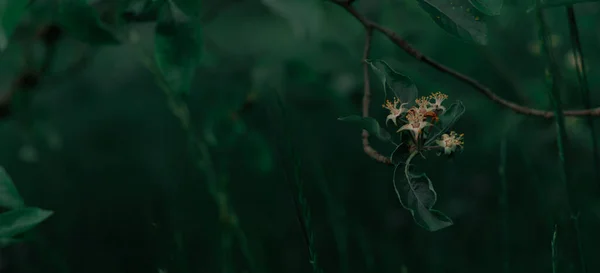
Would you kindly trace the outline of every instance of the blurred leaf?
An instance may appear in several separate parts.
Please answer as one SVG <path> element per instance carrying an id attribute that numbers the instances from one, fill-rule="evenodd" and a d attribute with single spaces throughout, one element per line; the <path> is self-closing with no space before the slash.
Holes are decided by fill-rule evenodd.
<path id="1" fill-rule="evenodd" d="M 261 2 L 275 13 L 288 21 L 297 35 L 302 37 L 311 36 L 320 31 L 324 18 L 323 1 L 319 0 L 261 0 Z"/>
<path id="2" fill-rule="evenodd" d="M 83 0 L 61 0 L 59 8 L 59 21 L 65 30 L 74 37 L 86 43 L 97 45 L 112 45 L 121 43 L 111 31 L 103 22 L 101 22 L 97 13 L 94 8 L 89 5 Z"/>
<path id="3" fill-rule="evenodd" d="M 202 50 L 202 45 L 199 25 L 188 18 L 172 3 L 163 8 L 164 15 L 159 20 L 155 28 L 155 50 L 154 54 L 157 65 L 166 82 L 173 91 L 178 94 L 189 94 L 194 74 L 197 66 L 199 62 Z"/>
<path id="4" fill-rule="evenodd" d="M 367 130 L 369 134 L 377 136 L 381 140 L 386 142 L 391 140 L 391 135 L 384 129 L 383 129 L 375 119 L 371 117 L 362 117 L 355 115 L 350 116 L 338 118 L 338 120 L 358 123 L 361 125 L 362 129 Z"/>
<path id="5" fill-rule="evenodd" d="M 399 98 L 403 103 L 406 102 L 412 104 L 418 95 L 418 90 L 416 86 L 410 78 L 395 71 L 383 60 L 367 60 L 366 62 L 370 65 L 372 69 L 379 78 L 383 84 L 386 99 L 387 97 L 387 92 L 392 91 L 398 99 Z"/>
<path id="6" fill-rule="evenodd" d="M 439 116 L 439 125 L 435 126 L 434 129 L 433 134 L 429 135 L 427 140 L 424 145 L 427 146 L 437 139 L 443 134 L 449 131 L 456 121 L 463 115 L 465 111 L 465 107 L 461 101 L 457 101 L 450 106 L 443 114 Z"/>
<path id="7" fill-rule="evenodd" d="M 503 5 L 503 0 L 469 0 L 469 1 L 476 9 L 485 14 L 490 16 L 499 15 L 502 9 Z"/>
<path id="8" fill-rule="evenodd" d="M 5 170 L 4 168 L 0 167 L 0 207 L 11 209 L 14 209 L 24 207 L 24 202 L 22 198 L 18 192 L 12 180 Z"/>
<path id="9" fill-rule="evenodd" d="M 482 45 L 487 44 L 487 27 L 480 16 L 473 14 L 470 8 L 469 9 L 470 4 L 466 3 L 467 0 L 417 0 L 421 7 L 429 14 L 436 24 L 452 35 L 467 41 L 472 41 Z"/>
<path id="10" fill-rule="evenodd" d="M 22 16 L 27 10 L 29 3 L 25 0 L 0 0 L 0 53 L 8 46 L 9 40 L 14 31 L 18 25 Z"/>
<path id="11" fill-rule="evenodd" d="M 439 211 L 432 209 L 437 200 L 437 195 L 430 180 L 426 174 L 415 175 L 409 172 L 410 161 L 416 153 L 410 156 L 407 163 L 396 166 L 393 181 L 395 190 L 400 202 L 404 208 L 410 211 L 416 223 L 429 231 L 436 231 L 454 224 L 451 219 Z M 402 183 L 399 188 L 397 183 Z"/>
<path id="12" fill-rule="evenodd" d="M 31 207 L 26 208 L 22 208 L 13 210 L 0 214 L 0 238 L 11 237 L 25 232 L 33 228 L 45 220 L 54 213 L 51 211 L 43 210 L 39 208 Z"/>
<path id="13" fill-rule="evenodd" d="M 3 248 L 12 245 L 16 243 L 18 243 L 22 240 L 11 238 L 0 238 L 0 248 Z"/>

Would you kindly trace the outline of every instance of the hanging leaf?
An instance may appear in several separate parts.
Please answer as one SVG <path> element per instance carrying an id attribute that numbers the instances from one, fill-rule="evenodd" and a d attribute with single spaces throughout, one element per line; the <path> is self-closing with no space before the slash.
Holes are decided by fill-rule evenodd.
<path id="1" fill-rule="evenodd" d="M 398 198 L 403 207 L 411 212 L 413 218 L 416 223 L 429 231 L 436 231 L 453 225 L 453 221 L 441 212 L 433 209 L 437 199 L 437 194 L 434 189 L 430 179 L 424 174 L 415 175 L 410 172 L 410 162 L 414 156 L 419 153 L 415 153 L 411 154 L 406 163 L 397 165 L 394 172 L 393 183 Z"/>
<path id="2" fill-rule="evenodd" d="M 377 136 L 381 140 L 387 142 L 391 141 L 391 135 L 383 128 L 380 125 L 374 118 L 370 117 L 362 117 L 355 115 L 350 116 L 338 118 L 338 120 L 343 121 L 354 122 L 360 124 L 363 129 L 368 131 L 370 135 Z"/>
<path id="3" fill-rule="evenodd" d="M 0 52 L 4 51 L 8 45 L 10 38 L 15 30 L 19 23 L 21 18 L 25 13 L 29 4 L 29 2 L 25 0 L 16 1 L 14 0 L 1 0 L 0 3 Z"/>
<path id="4" fill-rule="evenodd" d="M 503 5 L 503 0 L 469 0 L 469 1 L 476 9 L 485 14 L 490 16 L 494 16 L 499 15 L 502 9 Z"/>
<path id="5" fill-rule="evenodd" d="M 25 232 L 33 228 L 45 220 L 53 214 L 53 212 L 33 207 L 29 207 L 27 208 L 22 208 L 13 210 L 0 214 L 0 238 L 9 238 L 14 236 Z"/>
<path id="6" fill-rule="evenodd" d="M 467 41 L 471 41 L 483 45 L 487 44 L 487 27 L 483 20 L 483 14 L 478 14 L 466 0 L 417 0 L 419 4 L 431 17 L 437 25 L 452 35 Z"/>
<path id="7" fill-rule="evenodd" d="M 159 70 L 165 81 L 174 93 L 179 94 L 189 94 L 194 74 L 197 66 L 199 62 L 202 49 L 202 45 L 199 24 L 193 21 L 184 14 L 170 1 L 163 9 L 163 13 L 155 28 L 155 59 Z"/>
<path id="8" fill-rule="evenodd" d="M 390 67 L 385 61 L 381 60 L 365 60 L 370 65 L 372 69 L 382 82 L 384 90 L 385 97 L 387 98 L 387 92 L 390 91 L 398 98 L 404 103 L 405 102 L 412 104 L 418 95 L 418 90 L 416 86 L 410 78 L 397 72 Z"/>
<path id="9" fill-rule="evenodd" d="M 443 134 L 448 132 L 455 123 L 464 113 L 466 109 L 464 105 L 461 101 L 457 101 L 447 108 L 445 112 L 439 116 L 439 121 L 436 125 L 431 133 L 427 136 L 427 140 L 425 143 L 425 147 L 432 143 L 437 139 Z"/>
<path id="10" fill-rule="evenodd" d="M 106 25 L 100 21 L 99 17 L 95 9 L 89 5 L 83 0 L 61 0 L 59 8 L 59 21 L 67 33 L 83 42 L 94 45 L 112 45 L 121 43 Z"/>
<path id="11" fill-rule="evenodd" d="M 24 202 L 12 180 L 7 173 L 4 168 L 0 167 L 0 208 L 13 209 L 20 208 L 24 207 Z"/>
<path id="12" fill-rule="evenodd" d="M 402 136 L 403 140 L 396 148 L 392 153 L 390 158 L 391 158 L 392 162 L 396 167 L 400 164 L 405 164 L 405 163 L 409 156 L 411 154 L 409 145 L 407 144 L 410 137 L 409 134 L 402 132 Z"/>

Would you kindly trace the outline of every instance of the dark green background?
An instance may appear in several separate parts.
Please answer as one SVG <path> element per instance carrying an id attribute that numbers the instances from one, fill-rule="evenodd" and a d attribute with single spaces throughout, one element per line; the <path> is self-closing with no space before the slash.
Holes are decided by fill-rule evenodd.
<path id="1" fill-rule="evenodd" d="M 438 90 L 465 104 L 467 111 L 454 127 L 465 134 L 465 151 L 450 160 L 430 154 L 423 165 L 440 196 L 436 207 L 450 216 L 456 224 L 433 234 L 419 227 L 398 201 L 392 187 L 392 168 L 377 163 L 362 152 L 360 128 L 336 118 L 360 113 L 362 94 L 362 54 L 365 29 L 340 7 L 333 4 L 304 0 L 277 11 L 256 0 L 205 0 L 181 9 L 202 14 L 203 52 L 187 102 L 200 139 L 208 144 L 214 166 L 212 170 L 237 215 L 258 272 L 310 272 L 308 255 L 284 173 L 292 174 L 291 162 L 300 161 L 300 172 L 311 213 L 319 266 L 326 272 L 429 273 L 503 272 L 503 262 L 509 261 L 511 273 L 551 272 L 551 243 L 556 207 L 563 192 L 559 179 L 555 123 L 550 119 L 520 115 L 498 105 L 470 87 L 415 60 L 376 32 L 371 57 L 384 60 L 398 71 L 412 78 L 423 96 Z M 226 239 L 236 233 L 219 219 L 219 208 L 207 189 L 205 173 L 196 168 L 184 131 L 169 109 L 165 95 L 137 59 L 135 45 L 87 45 L 66 33 L 57 43 L 57 54 L 48 73 L 36 88 L 19 94 L 31 97 L 29 103 L 12 107 L 13 115 L 0 121 L 0 165 L 5 167 L 28 204 L 55 211 L 54 215 L 36 229 L 34 240 L 0 250 L 0 272 L 35 272 L 110 273 L 157 272 L 158 268 L 173 272 L 252 272 L 238 240 L 228 247 Z M 501 15 L 486 20 L 489 30 L 487 47 L 464 42 L 444 32 L 413 0 L 357 0 L 358 11 L 397 32 L 425 54 L 490 86 L 498 95 L 527 106 L 551 110 L 544 77 L 545 58 L 540 54 L 535 12 L 527 13 L 528 4 L 506 0 Z M 592 160 L 591 137 L 585 118 L 566 118 L 569 146 L 567 161 L 570 182 L 581 186 L 576 199 L 582 204 L 580 220 L 584 254 L 590 272 L 599 272 L 600 189 L 593 173 L 600 165 Z M 57 20 L 54 1 L 36 1 L 22 19 L 0 61 L 0 92 L 5 92 L 24 67 L 24 61 L 40 62 L 44 47 L 35 35 L 37 28 Z M 565 7 L 545 10 L 555 41 L 552 46 L 563 80 L 561 88 L 566 109 L 583 109 L 575 68 L 568 60 L 571 50 Z M 598 105 L 600 84 L 600 3 L 584 3 L 576 6 L 593 105 Z M 143 47 L 152 49 L 154 23 L 121 24 L 118 31 L 122 36 L 134 31 Z M 385 116 L 382 87 L 372 73 L 372 115 L 383 123 Z M 506 184 L 508 189 L 508 208 L 501 207 L 500 142 L 507 140 Z M 100 1 L 94 5 L 109 25 L 123 6 L 120 1 Z M 276 92 L 282 95 L 287 116 L 282 118 L 275 105 Z M 372 139 L 374 146 L 387 155 L 393 149 Z"/>

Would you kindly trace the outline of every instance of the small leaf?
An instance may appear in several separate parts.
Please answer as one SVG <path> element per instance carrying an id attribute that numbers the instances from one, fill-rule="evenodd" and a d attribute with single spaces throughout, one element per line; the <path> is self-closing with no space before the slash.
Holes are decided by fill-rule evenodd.
<path id="1" fill-rule="evenodd" d="M 202 45 L 199 25 L 188 18 L 171 2 L 165 8 L 163 16 L 159 20 L 155 28 L 155 59 L 159 70 L 168 86 L 177 94 L 189 94 L 194 74 L 199 61 L 202 50 Z"/>
<path id="2" fill-rule="evenodd" d="M 401 74 L 392 69 L 385 61 L 381 60 L 365 60 L 370 65 L 372 69 L 375 73 L 380 79 L 383 85 L 385 97 L 387 98 L 387 92 L 392 91 L 394 95 L 402 101 L 402 103 L 408 102 L 409 104 L 413 104 L 418 95 L 418 90 L 416 86 L 411 79 L 407 76 Z"/>
<path id="3" fill-rule="evenodd" d="M 403 133 L 402 136 L 402 141 L 396 148 L 392 153 L 390 157 L 394 165 L 405 164 L 406 161 L 410 154 L 410 148 L 408 144 L 409 138 L 412 138 L 407 134 Z"/>
<path id="4" fill-rule="evenodd" d="M 110 45 L 119 44 L 120 42 L 104 23 L 100 21 L 97 13 L 94 8 L 90 6 L 83 0 L 61 0 L 59 8 L 59 20 L 64 29 L 71 35 L 83 42 L 95 45 Z"/>
<path id="5" fill-rule="evenodd" d="M 8 247 L 8 246 L 21 242 L 21 240 L 12 238 L 0 238 L 0 248 Z"/>
<path id="6" fill-rule="evenodd" d="M 45 220 L 54 213 L 51 211 L 43 210 L 39 208 L 31 207 L 27 207 L 13 210 L 0 214 L 0 238 L 11 237 L 25 232 L 33 228 Z"/>
<path id="7" fill-rule="evenodd" d="M 15 209 L 24 207 L 24 202 L 12 180 L 5 170 L 4 168 L 0 167 L 0 208 Z"/>
<path id="8" fill-rule="evenodd" d="M 19 23 L 21 18 L 26 11 L 29 4 L 29 2 L 25 0 L 21 0 L 17 1 L 13 0 L 0 0 L 0 53 L 8 46 L 9 40 Z"/>
<path id="9" fill-rule="evenodd" d="M 485 14 L 491 16 L 499 15 L 502 9 L 503 5 L 503 0 L 469 0 L 469 1 L 476 9 Z"/>
<path id="10" fill-rule="evenodd" d="M 374 118 L 370 117 L 362 117 L 354 115 L 353 116 L 343 117 L 337 119 L 341 121 L 346 121 L 359 123 L 362 127 L 362 129 L 367 130 L 369 134 L 377 136 L 381 140 L 387 142 L 391 140 L 391 135 L 383 128 L 379 124 Z"/>
<path id="11" fill-rule="evenodd" d="M 429 231 L 435 231 L 454 225 L 451 219 L 439 211 L 432 209 L 437 200 L 437 195 L 430 180 L 426 174 L 415 175 L 410 173 L 409 166 L 411 158 L 417 154 L 413 152 L 406 163 L 397 165 L 395 169 L 393 181 L 395 190 L 398 198 L 403 207 L 411 212 L 413 218 L 416 223 Z"/>
<path id="12" fill-rule="evenodd" d="M 467 0 L 417 0 L 420 6 L 429 14 L 436 24 L 449 33 L 457 37 L 468 41 L 472 41 L 482 45 L 487 44 L 487 27 L 483 20 L 484 18 L 475 13 L 469 8 L 470 4 L 466 3 Z"/>
<path id="13" fill-rule="evenodd" d="M 461 101 L 457 101 L 450 106 L 444 113 L 439 116 L 439 122 L 430 135 L 427 136 L 427 140 L 424 145 L 427 146 L 432 143 L 437 139 L 443 134 L 448 132 L 458 119 L 463 115 L 465 111 L 465 107 Z"/>

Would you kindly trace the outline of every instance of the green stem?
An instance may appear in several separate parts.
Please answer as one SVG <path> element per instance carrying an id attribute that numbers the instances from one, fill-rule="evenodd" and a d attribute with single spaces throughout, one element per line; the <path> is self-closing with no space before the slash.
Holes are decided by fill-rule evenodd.
<path id="1" fill-rule="evenodd" d="M 501 142 L 500 153 L 500 163 L 499 170 L 501 189 L 500 193 L 499 202 L 501 214 L 501 221 L 503 252 L 502 251 L 503 259 L 503 273 L 510 273 L 509 248 L 509 226 L 508 219 L 509 215 L 508 210 L 508 192 L 506 171 L 507 159 L 507 139 L 503 138 Z"/>
<path id="2" fill-rule="evenodd" d="M 578 79 L 582 98 L 582 102 L 585 108 L 591 108 L 591 97 L 587 75 L 584 55 L 582 49 L 576 17 L 573 5 L 568 5 L 566 9 L 569 25 L 572 46 L 575 62 Z M 597 134 L 593 119 L 590 115 L 586 117 L 589 126 L 592 139 L 593 166 L 600 166 L 600 155 L 598 149 L 598 145 Z M 595 181 L 600 182 L 600 168 L 595 168 Z"/>
<path id="3" fill-rule="evenodd" d="M 543 52 L 547 55 L 550 76 L 549 81 L 548 95 L 554 107 L 555 119 L 557 131 L 557 140 L 559 164 L 559 175 L 562 186 L 564 190 L 565 202 L 563 209 L 566 213 L 571 215 L 565 216 L 563 212 L 561 216 L 561 226 L 568 227 L 573 232 L 576 249 L 572 251 L 575 259 L 579 260 L 581 272 L 586 272 L 586 268 L 583 256 L 577 218 L 573 218 L 572 215 L 577 215 L 576 210 L 572 205 L 571 201 L 576 199 L 575 193 L 568 181 L 568 169 L 565 157 L 565 147 L 567 143 L 567 137 L 565 125 L 565 120 L 563 112 L 559 86 L 557 83 L 559 72 L 556 60 L 551 52 L 551 43 L 549 30 L 544 20 L 542 10 L 536 12 L 538 23 L 540 28 L 539 32 L 541 39 Z M 572 223 L 569 224 L 569 218 L 571 218 Z M 564 251 L 567 253 L 571 251 Z"/>
<path id="4" fill-rule="evenodd" d="M 553 235 L 551 242 L 552 262 L 552 273 L 557 273 L 557 249 L 556 245 L 557 231 L 557 225 L 555 225 Z"/>

